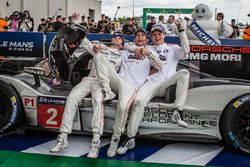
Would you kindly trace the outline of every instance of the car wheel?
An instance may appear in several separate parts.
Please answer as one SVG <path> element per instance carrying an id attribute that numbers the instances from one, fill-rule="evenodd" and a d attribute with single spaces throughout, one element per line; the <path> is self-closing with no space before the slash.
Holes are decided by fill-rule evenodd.
<path id="1" fill-rule="evenodd" d="M 250 94 L 249 94 L 237 98 L 230 102 L 223 113 L 222 118 L 221 116 L 220 128 L 222 136 L 225 141 L 230 147 L 232 149 L 236 151 L 245 153 L 250 154 Z"/>
<path id="2" fill-rule="evenodd" d="M 0 132 L 8 132 L 15 129 L 18 125 L 20 125 L 22 117 L 22 106 L 20 102 L 20 99 L 15 90 L 9 85 L 5 82 L 1 80 L 0 81 Z"/>

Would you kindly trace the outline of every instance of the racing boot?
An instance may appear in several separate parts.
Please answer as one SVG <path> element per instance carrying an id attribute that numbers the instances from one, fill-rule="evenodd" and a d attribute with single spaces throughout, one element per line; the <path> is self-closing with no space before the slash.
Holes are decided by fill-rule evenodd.
<path id="1" fill-rule="evenodd" d="M 99 153 L 100 145 L 101 141 L 99 140 L 96 141 L 92 140 L 92 142 L 91 146 L 90 151 L 87 156 L 89 158 L 97 158 Z"/>
<path id="2" fill-rule="evenodd" d="M 111 139 L 111 142 L 107 152 L 107 156 L 109 157 L 113 157 L 117 154 L 116 153 L 118 146 L 120 138 L 119 137 L 115 137 L 114 134 Z"/>
<path id="3" fill-rule="evenodd" d="M 103 101 L 109 101 L 115 98 L 116 96 L 116 94 L 110 90 L 106 90 L 108 89 L 102 91 L 103 93 L 104 98 Z"/>
<path id="4" fill-rule="evenodd" d="M 176 125 L 183 127 L 187 127 L 187 123 L 183 120 L 183 111 L 178 109 L 174 109 L 174 112 L 171 119 L 172 121 L 173 122 L 178 124 Z"/>
<path id="5" fill-rule="evenodd" d="M 119 148 L 118 147 L 117 154 L 125 154 L 129 149 L 133 149 L 135 146 L 135 138 L 133 137 L 131 138 L 127 137 L 127 138 Z"/>
<path id="6" fill-rule="evenodd" d="M 57 152 L 58 152 L 68 147 L 69 146 L 67 138 L 68 135 L 64 133 L 60 133 L 62 134 L 58 135 L 57 140 L 57 145 L 50 150 L 50 152 L 54 153 Z"/>

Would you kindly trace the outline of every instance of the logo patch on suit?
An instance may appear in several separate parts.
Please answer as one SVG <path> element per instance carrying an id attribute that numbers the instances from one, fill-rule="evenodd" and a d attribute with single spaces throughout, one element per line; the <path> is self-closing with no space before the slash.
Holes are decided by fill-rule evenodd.
<path id="1" fill-rule="evenodd" d="M 159 55 L 159 59 L 163 61 L 166 61 L 167 60 L 167 56 L 165 55 Z"/>

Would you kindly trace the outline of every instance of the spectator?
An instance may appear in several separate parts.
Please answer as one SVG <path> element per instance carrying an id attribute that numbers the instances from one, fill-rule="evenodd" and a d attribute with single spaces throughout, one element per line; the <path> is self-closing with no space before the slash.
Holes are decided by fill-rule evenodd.
<path id="1" fill-rule="evenodd" d="M 53 28 L 56 33 L 60 28 L 62 28 L 63 27 L 62 18 L 61 14 L 60 16 L 59 14 L 56 18 L 56 20 L 53 25 Z"/>
<path id="2" fill-rule="evenodd" d="M 104 20 L 103 23 L 103 25 L 101 31 L 98 33 L 101 33 L 110 34 L 110 30 L 111 32 L 110 27 L 108 20 Z"/>
<path id="3" fill-rule="evenodd" d="M 135 18 L 132 18 L 133 23 L 135 26 L 137 30 L 139 27 L 137 22 Z"/>
<path id="4" fill-rule="evenodd" d="M 233 32 L 231 36 L 228 37 L 230 38 L 238 38 L 240 35 L 239 28 L 235 23 L 235 19 L 232 19 L 231 21 L 231 25 L 233 29 Z"/>
<path id="5" fill-rule="evenodd" d="M 81 25 L 87 29 L 88 29 L 88 23 L 89 22 L 85 21 L 85 16 L 81 16 L 81 20 L 80 25 Z"/>
<path id="6" fill-rule="evenodd" d="M 174 15 L 170 15 L 168 18 L 166 25 L 168 32 L 166 32 L 167 34 L 165 35 L 170 36 L 176 36 L 175 32 L 174 34 L 174 29 L 176 29 L 176 24 L 174 23 L 175 19 L 175 16 Z"/>
<path id="7" fill-rule="evenodd" d="M 91 18 L 88 28 L 88 32 L 92 33 L 96 33 L 97 31 L 97 26 L 94 20 L 92 19 Z"/>
<path id="8" fill-rule="evenodd" d="M 155 17 L 152 16 L 151 19 L 151 21 L 147 24 L 146 29 L 147 33 L 149 34 L 151 31 L 153 25 L 156 24 L 156 20 Z"/>
<path id="9" fill-rule="evenodd" d="M 161 14 L 158 18 L 159 22 L 158 20 L 158 23 L 165 24 L 164 20 L 164 16 L 162 15 Z"/>
<path id="10" fill-rule="evenodd" d="M 45 19 L 43 18 L 40 19 L 41 22 L 38 26 L 38 27 L 37 31 L 40 32 L 46 32 L 46 31 L 48 24 L 47 24 Z"/>
<path id="11" fill-rule="evenodd" d="M 126 35 L 133 35 L 136 29 L 135 25 L 133 24 L 133 20 L 130 18 L 126 19 L 128 20 L 128 23 L 124 25 L 122 29 L 122 33 Z"/>
<path id="12" fill-rule="evenodd" d="M 105 20 L 105 14 L 102 14 L 101 16 L 101 20 L 98 21 L 97 26 L 97 30 L 95 30 L 99 33 L 102 29 L 104 20 Z"/>
<path id="13" fill-rule="evenodd" d="M 68 19 L 67 25 L 70 25 L 74 23 L 74 22 L 71 16 L 69 16 Z"/>
<path id="14" fill-rule="evenodd" d="M 8 24 L 9 30 L 9 31 L 13 32 L 17 32 L 19 28 L 20 20 L 20 13 L 18 11 L 14 11 L 10 17 L 9 20 Z"/>
<path id="15" fill-rule="evenodd" d="M 68 26 L 68 24 L 65 17 L 62 17 L 62 20 L 63 26 Z"/>
<path id="16" fill-rule="evenodd" d="M 167 32 L 169 32 L 165 22 L 164 21 L 164 16 L 162 15 L 161 14 L 158 18 L 159 22 L 158 20 L 158 24 L 160 24 L 164 29 L 167 34 L 169 33 Z"/>
<path id="17" fill-rule="evenodd" d="M 6 31 L 7 27 L 7 21 L 5 19 L 1 18 L 0 19 L 0 32 L 2 32 Z"/>
<path id="18" fill-rule="evenodd" d="M 223 21 L 224 17 L 224 14 L 220 12 L 216 14 L 218 15 L 216 17 L 217 21 Z"/>
<path id="19" fill-rule="evenodd" d="M 30 16 L 30 12 L 27 10 L 26 9 L 23 13 L 25 17 L 26 21 L 26 22 L 30 22 L 31 24 L 31 28 L 29 25 L 29 30 L 27 30 L 31 32 L 34 31 L 34 19 Z"/>
<path id="20" fill-rule="evenodd" d="M 250 40 L 250 26 L 247 26 L 244 30 L 243 39 L 248 40 Z"/>
<path id="21" fill-rule="evenodd" d="M 54 25 L 53 20 L 51 17 L 48 17 L 46 23 L 47 25 L 46 32 L 53 32 L 54 31 L 53 26 Z"/>

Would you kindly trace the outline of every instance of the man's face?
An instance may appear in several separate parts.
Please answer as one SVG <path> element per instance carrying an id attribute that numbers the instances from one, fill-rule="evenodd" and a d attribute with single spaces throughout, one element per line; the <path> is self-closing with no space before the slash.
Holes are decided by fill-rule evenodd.
<path id="1" fill-rule="evenodd" d="M 223 20 L 222 19 L 220 15 L 217 15 L 217 21 Z"/>
<path id="2" fill-rule="evenodd" d="M 123 38 L 119 36 L 117 36 L 113 38 L 112 39 L 111 43 L 119 46 L 122 46 L 123 40 Z"/>
<path id="3" fill-rule="evenodd" d="M 171 24 L 172 23 L 174 22 L 174 18 L 173 17 L 169 17 L 167 21 L 167 22 Z"/>
<path id="4" fill-rule="evenodd" d="M 132 20 L 128 20 L 128 24 L 131 25 L 133 25 L 133 21 Z"/>
<path id="5" fill-rule="evenodd" d="M 164 43 L 165 35 L 165 34 L 158 30 L 156 30 L 151 33 L 151 38 L 153 42 L 154 45 L 160 45 Z"/>
<path id="6" fill-rule="evenodd" d="M 148 43 L 148 39 L 145 33 L 141 32 L 137 32 L 135 38 L 134 37 L 134 42 L 136 46 L 144 46 Z"/>

